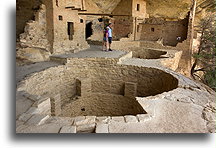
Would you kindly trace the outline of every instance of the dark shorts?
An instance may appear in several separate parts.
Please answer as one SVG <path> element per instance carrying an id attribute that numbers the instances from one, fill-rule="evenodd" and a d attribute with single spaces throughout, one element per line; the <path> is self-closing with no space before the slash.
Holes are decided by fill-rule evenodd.
<path id="1" fill-rule="evenodd" d="M 103 41 L 107 42 L 107 38 L 105 37 L 104 36 Z"/>
<path id="2" fill-rule="evenodd" d="M 112 37 L 108 37 L 108 40 L 111 45 L 112 42 Z"/>

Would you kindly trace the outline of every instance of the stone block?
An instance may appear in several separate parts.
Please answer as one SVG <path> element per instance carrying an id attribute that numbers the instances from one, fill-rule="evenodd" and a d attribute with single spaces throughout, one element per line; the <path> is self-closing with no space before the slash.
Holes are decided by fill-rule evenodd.
<path id="1" fill-rule="evenodd" d="M 137 117 L 135 116 L 130 115 L 126 115 L 125 117 L 124 115 L 126 123 L 137 123 L 138 121 Z"/>
<path id="2" fill-rule="evenodd" d="M 85 120 L 85 116 L 78 116 L 74 118 L 74 125 L 76 125 L 83 122 Z"/>
<path id="3" fill-rule="evenodd" d="M 60 126 L 56 124 L 42 124 L 44 125 L 35 126 L 27 125 L 29 126 L 25 125 L 21 126 L 16 129 L 16 132 L 19 133 L 59 133 L 59 131 L 61 127 L 62 126 Z"/>
<path id="4" fill-rule="evenodd" d="M 203 118 L 208 121 L 216 121 L 216 116 L 214 112 L 203 112 Z"/>
<path id="5" fill-rule="evenodd" d="M 75 118 L 75 123 L 73 123 L 77 126 L 88 124 L 96 123 L 95 122 L 96 117 L 94 116 L 86 116 L 85 119 L 81 120 L 83 119 L 77 120 Z"/>
<path id="6" fill-rule="evenodd" d="M 35 114 L 37 115 L 33 115 L 27 122 L 28 125 L 40 125 L 44 123 L 50 116 L 49 115 L 45 115 Z"/>
<path id="7" fill-rule="evenodd" d="M 60 133 L 76 133 L 76 126 L 63 126 L 60 131 Z"/>
<path id="8" fill-rule="evenodd" d="M 41 99 L 35 102 L 32 106 L 35 107 L 39 108 L 48 107 L 50 106 L 51 109 L 51 107 L 50 98 L 44 98 L 42 99 Z"/>
<path id="9" fill-rule="evenodd" d="M 96 117 L 96 123 L 101 123 L 106 124 L 110 122 L 111 118 L 108 116 L 105 116 L 101 117 Z"/>
<path id="10" fill-rule="evenodd" d="M 63 126 L 69 126 L 73 125 L 74 121 L 74 118 L 66 117 L 55 117 L 57 116 L 53 117 L 54 116 L 50 117 L 50 118 L 46 120 L 45 124 L 49 123 L 53 123 Z"/>
<path id="11" fill-rule="evenodd" d="M 138 114 L 137 117 L 140 123 L 141 122 L 145 122 L 151 120 L 153 118 L 148 114 Z"/>
<path id="12" fill-rule="evenodd" d="M 100 124 L 97 124 L 96 128 L 95 132 L 96 130 L 96 133 L 109 133 L 108 124 L 102 124 L 104 123 Z"/>
<path id="13" fill-rule="evenodd" d="M 39 108 L 34 107 L 29 108 L 25 113 L 28 114 L 38 114 L 42 112 L 38 109 Z"/>
<path id="14" fill-rule="evenodd" d="M 212 122 L 207 122 L 207 128 L 210 133 L 215 133 L 216 131 L 216 122 L 214 121 L 210 121 Z"/>
<path id="15" fill-rule="evenodd" d="M 125 123 L 125 120 L 123 116 L 115 116 L 117 117 L 112 117 L 110 123 L 120 122 Z"/>
<path id="16" fill-rule="evenodd" d="M 137 96 L 137 84 L 135 83 L 130 82 L 126 82 L 125 85 L 125 87 L 124 96 L 133 97 Z"/>
<path id="17" fill-rule="evenodd" d="M 61 95 L 59 94 L 56 95 L 50 98 L 51 104 L 51 113 L 53 116 L 57 116 L 61 115 Z"/>
<path id="18" fill-rule="evenodd" d="M 16 102 L 16 118 L 18 118 L 21 114 L 25 112 L 32 106 L 33 102 L 33 101 L 30 100 L 25 98 L 19 98 L 21 99 L 17 99 Z"/>
<path id="19" fill-rule="evenodd" d="M 23 113 L 23 115 L 22 113 L 18 119 L 21 121 L 25 122 L 34 115 L 32 114 Z"/>
<path id="20" fill-rule="evenodd" d="M 94 123 L 92 124 L 88 124 L 77 126 L 77 133 L 93 133 L 95 130 L 96 124 Z"/>

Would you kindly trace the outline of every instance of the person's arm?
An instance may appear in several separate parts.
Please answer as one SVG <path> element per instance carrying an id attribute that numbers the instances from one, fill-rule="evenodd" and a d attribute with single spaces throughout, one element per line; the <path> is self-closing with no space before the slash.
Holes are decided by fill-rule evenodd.
<path id="1" fill-rule="evenodd" d="M 108 38 L 108 31 L 106 31 L 106 38 Z"/>

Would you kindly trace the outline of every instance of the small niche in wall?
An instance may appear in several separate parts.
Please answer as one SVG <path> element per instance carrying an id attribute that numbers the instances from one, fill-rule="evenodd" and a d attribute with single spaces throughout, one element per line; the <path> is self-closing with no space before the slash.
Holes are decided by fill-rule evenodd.
<path id="1" fill-rule="evenodd" d="M 59 15 L 58 18 L 58 19 L 62 21 L 63 20 L 63 16 Z"/>
<path id="2" fill-rule="evenodd" d="M 84 22 L 83 19 L 80 19 L 80 23 L 83 23 Z"/>
<path id="3" fill-rule="evenodd" d="M 151 28 L 151 31 L 154 32 L 155 30 L 155 28 Z"/>
<path id="4" fill-rule="evenodd" d="M 140 4 L 137 4 L 137 11 L 140 11 Z"/>
<path id="5" fill-rule="evenodd" d="M 99 22 L 103 22 L 103 18 L 99 18 L 98 20 Z"/>

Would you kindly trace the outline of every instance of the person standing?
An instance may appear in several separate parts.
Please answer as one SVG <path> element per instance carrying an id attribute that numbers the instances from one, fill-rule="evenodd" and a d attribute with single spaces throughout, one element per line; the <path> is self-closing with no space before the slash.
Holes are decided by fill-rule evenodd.
<path id="1" fill-rule="evenodd" d="M 110 22 L 108 26 L 107 25 L 108 33 L 108 40 L 109 44 L 108 42 L 109 47 L 108 45 L 109 49 L 108 47 L 109 51 L 112 51 L 111 47 L 112 41 L 112 24 Z"/>
<path id="2" fill-rule="evenodd" d="M 105 26 L 104 28 L 103 37 L 103 49 L 101 50 L 105 51 L 108 51 L 108 30 Z"/>

